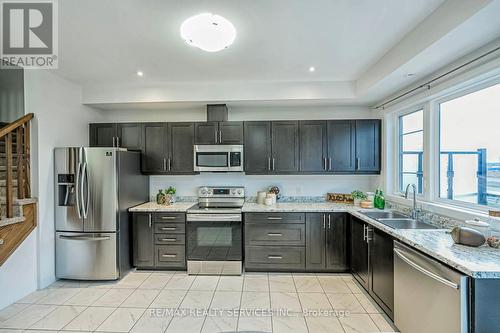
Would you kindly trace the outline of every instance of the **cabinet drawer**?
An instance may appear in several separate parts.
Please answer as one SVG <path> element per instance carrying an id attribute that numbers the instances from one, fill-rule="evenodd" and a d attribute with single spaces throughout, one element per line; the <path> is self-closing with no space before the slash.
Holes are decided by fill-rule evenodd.
<path id="1" fill-rule="evenodd" d="M 301 270 L 305 269 L 305 247 L 272 246 L 246 246 L 246 254 L 245 267 L 251 269 L 263 269 L 267 268 L 272 270 L 275 269 L 296 269 Z"/>
<path id="2" fill-rule="evenodd" d="M 245 222 L 264 223 L 305 223 L 305 213 L 245 213 Z"/>
<path id="3" fill-rule="evenodd" d="M 155 223 L 154 228 L 155 226 L 155 233 L 181 233 L 181 234 L 185 233 L 185 223 Z"/>
<path id="4" fill-rule="evenodd" d="M 183 234 L 155 234 L 155 244 L 160 245 L 180 245 L 185 244 L 185 235 Z"/>
<path id="5" fill-rule="evenodd" d="M 155 213 L 154 216 L 154 221 L 157 222 L 168 222 L 170 223 L 185 222 L 186 218 L 184 213 L 168 213 L 164 212 L 166 213 Z"/>
<path id="6" fill-rule="evenodd" d="M 184 245 L 157 245 L 156 248 L 156 263 L 155 261 L 157 267 L 172 267 L 170 266 L 180 267 L 185 266 L 185 249 Z"/>
<path id="7" fill-rule="evenodd" d="M 274 223 L 270 224 L 256 223 L 245 223 L 245 237 L 247 245 L 268 245 L 272 246 L 281 245 L 286 245 L 305 246 L 305 224 L 283 223 Z"/>

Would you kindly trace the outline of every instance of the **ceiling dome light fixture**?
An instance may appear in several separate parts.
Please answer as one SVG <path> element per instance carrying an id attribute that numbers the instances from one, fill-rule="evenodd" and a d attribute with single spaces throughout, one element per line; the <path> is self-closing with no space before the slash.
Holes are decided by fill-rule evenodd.
<path id="1" fill-rule="evenodd" d="M 197 47 L 208 52 L 217 52 L 226 48 L 232 44 L 236 37 L 236 30 L 232 23 L 223 17 L 209 13 L 203 13 L 191 17 L 185 20 L 180 27 L 180 34 L 187 44 Z"/>

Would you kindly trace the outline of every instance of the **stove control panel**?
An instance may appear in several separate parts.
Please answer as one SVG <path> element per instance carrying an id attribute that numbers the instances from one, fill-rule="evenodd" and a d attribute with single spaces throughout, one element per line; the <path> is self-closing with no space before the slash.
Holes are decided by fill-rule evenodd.
<path id="1" fill-rule="evenodd" d="M 198 197 L 203 198 L 215 197 L 238 198 L 244 198 L 245 194 L 244 187 L 215 187 L 203 186 L 198 189 Z"/>

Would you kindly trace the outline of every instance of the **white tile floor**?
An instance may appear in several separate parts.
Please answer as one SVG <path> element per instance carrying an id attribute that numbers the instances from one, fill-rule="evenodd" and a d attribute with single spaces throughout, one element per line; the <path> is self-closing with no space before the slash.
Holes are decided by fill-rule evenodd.
<path id="1" fill-rule="evenodd" d="M 90 282 L 58 281 L 46 289 L 35 292 L 0 311 L 0 333 L 13 332 L 73 332 L 77 331 L 90 332 L 178 333 L 255 332 L 293 333 L 298 332 L 320 333 L 381 332 L 396 332 L 388 318 L 349 274 L 312 274 L 248 273 L 240 277 L 189 276 L 184 272 L 138 272 L 130 273 L 119 282 Z"/>

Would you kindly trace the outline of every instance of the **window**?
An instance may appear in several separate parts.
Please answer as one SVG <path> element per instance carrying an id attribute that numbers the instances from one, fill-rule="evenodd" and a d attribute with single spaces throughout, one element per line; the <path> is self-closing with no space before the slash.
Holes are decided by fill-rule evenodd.
<path id="1" fill-rule="evenodd" d="M 399 117 L 399 189 L 402 193 L 406 188 L 408 184 L 415 184 L 417 187 L 418 193 L 423 193 L 423 138 L 424 133 L 423 128 L 423 109 L 415 112 L 408 114 Z"/>
<path id="2" fill-rule="evenodd" d="M 439 104 L 440 128 L 440 138 L 439 197 L 460 202 L 477 204 L 500 208 L 500 84 L 492 86 Z"/>

